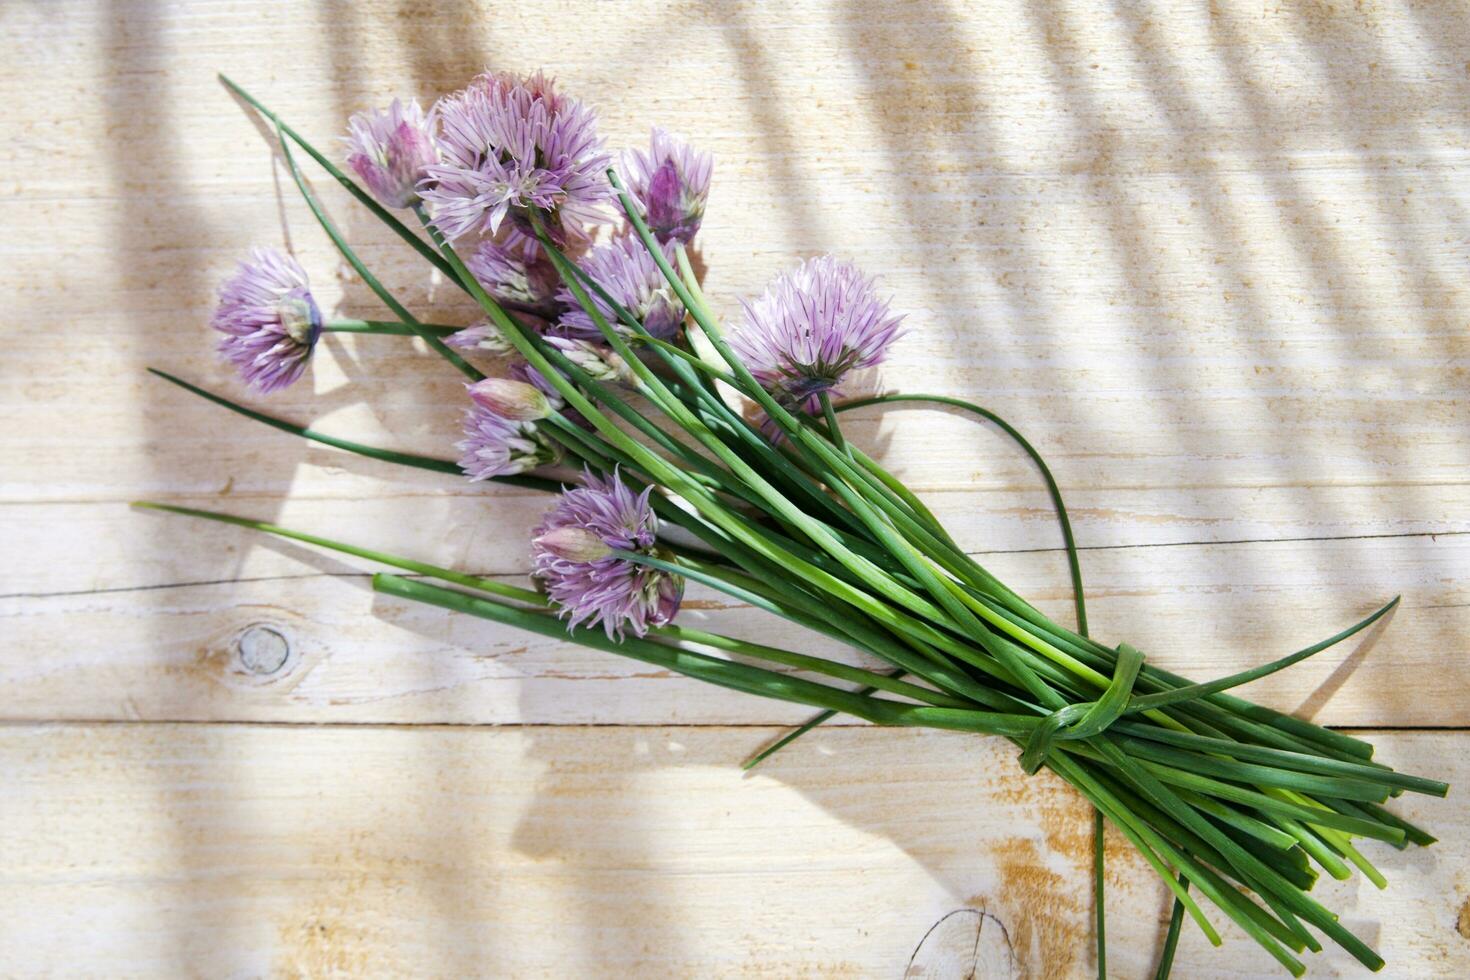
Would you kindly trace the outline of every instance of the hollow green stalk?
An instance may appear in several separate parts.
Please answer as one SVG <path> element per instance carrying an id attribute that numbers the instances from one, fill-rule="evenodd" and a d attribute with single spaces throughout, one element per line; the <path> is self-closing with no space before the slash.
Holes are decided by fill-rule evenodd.
<path id="1" fill-rule="evenodd" d="M 280 149 L 293 179 L 316 219 L 341 254 L 353 267 L 359 276 L 391 311 L 433 350 L 473 381 L 483 380 L 484 375 L 451 349 L 432 331 L 424 329 L 414 316 L 384 287 L 359 259 L 322 208 L 315 195 L 310 189 L 296 164 L 286 137 L 277 121 L 276 130 Z"/>
<path id="2" fill-rule="evenodd" d="M 327 322 L 322 327 L 323 332 L 405 336 L 416 336 L 425 331 L 441 338 L 449 336 L 464 328 L 454 326 L 424 323 L 412 324 L 394 321 L 387 321 L 341 319 Z"/>
<path id="3" fill-rule="evenodd" d="M 245 528 L 339 552 L 417 574 L 431 577 L 537 607 L 546 607 L 549 601 L 539 592 L 509 585 L 493 579 L 467 575 L 454 570 L 375 550 L 364 548 L 270 523 L 217 512 L 147 501 L 135 501 L 130 505 L 137 509 L 172 513 Z"/>
<path id="4" fill-rule="evenodd" d="M 365 457 L 436 472 L 463 476 L 462 471 L 454 461 L 375 447 L 340 438 L 265 414 L 199 387 L 159 369 L 147 368 L 149 372 L 189 392 L 238 414 L 290 434 Z M 504 475 L 492 478 L 492 482 L 549 492 L 558 492 L 561 486 L 554 481 L 530 475 Z"/>

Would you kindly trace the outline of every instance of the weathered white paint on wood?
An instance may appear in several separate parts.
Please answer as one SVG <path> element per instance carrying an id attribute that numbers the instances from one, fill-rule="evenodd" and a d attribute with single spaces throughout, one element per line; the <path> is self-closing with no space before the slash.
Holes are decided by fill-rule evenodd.
<path id="1" fill-rule="evenodd" d="M 722 314 L 795 258 L 832 248 L 881 274 L 912 329 L 873 385 L 967 396 L 1007 415 L 1050 459 L 1077 520 L 1095 630 L 1198 677 L 1235 670 L 1327 635 L 1397 592 L 1405 604 L 1375 644 L 1326 653 L 1252 695 L 1341 725 L 1467 725 L 1467 563 L 1470 196 L 1470 24 L 1460 3 L 1126 4 L 621 4 L 118 2 L 0 6 L 5 139 L 0 139 L 0 332 L 0 684 L 1 751 L 34 781 L 0 791 L 7 889 L 0 890 L 0 972 L 327 974 L 422 968 L 584 972 L 950 975 L 993 937 L 972 910 L 998 915 L 1024 975 L 1080 975 L 1083 821 L 1063 797 L 1042 806 L 980 740 L 850 730 L 820 734 L 782 762 L 810 779 L 736 781 L 729 767 L 761 734 L 732 729 L 353 732 L 206 726 L 45 728 L 48 719 L 632 725 L 785 723 L 801 713 L 655 674 L 611 658 L 372 598 L 349 564 L 221 529 L 128 512 L 125 501 L 146 496 L 228 509 L 500 575 L 524 572 L 524 535 L 545 500 L 347 458 L 236 419 L 143 374 L 153 364 L 236 394 L 204 328 L 214 286 L 249 244 L 289 244 L 334 316 L 381 313 L 312 224 L 257 126 L 213 79 L 223 69 L 327 147 L 349 113 L 399 94 L 437 95 L 484 67 L 547 68 L 600 109 L 615 147 L 661 122 L 716 151 L 717 182 L 701 244 L 709 291 Z M 966 547 L 1059 617 L 1069 597 L 1051 514 L 1030 465 L 1001 437 L 950 414 L 863 410 L 847 428 L 929 499 Z M 327 343 L 308 381 L 265 404 L 281 415 L 369 441 L 447 455 L 462 397 L 456 378 L 409 341 L 360 337 Z M 1454 922 L 1467 891 L 1454 841 L 1467 820 L 1453 798 L 1428 810 L 1450 845 L 1406 861 L 1387 895 L 1358 894 L 1399 976 L 1467 972 Z M 373 268 L 427 318 L 468 323 L 469 306 L 322 179 L 327 206 Z M 1115 927 L 1118 975 L 1142 975 L 1164 903 L 1148 890 Z M 905 796 L 863 805 L 857 788 L 909 749 L 931 756 Z M 1237 940 L 1226 952 L 1186 946 L 1190 976 L 1252 975 L 1264 969 Z M 1430 772 L 1458 762 L 1460 734 L 1389 738 Z M 603 781 L 541 806 L 537 781 L 565 768 Z M 697 590 L 690 614 L 722 627 L 767 628 Z M 662 818 L 718 837 L 690 850 L 654 842 L 647 828 Z M 638 742 L 696 745 L 698 764 L 650 768 Z M 564 822 L 538 852 L 518 808 Z M 958 908 L 926 945 L 937 959 L 908 959 L 927 929 Z M 600 815 L 626 837 L 608 842 L 581 823 Z M 986 842 L 1030 840 L 1019 863 Z M 506 795 L 481 793 L 460 778 L 466 766 Z M 995 895 L 1032 895 L 1024 915 Z"/>

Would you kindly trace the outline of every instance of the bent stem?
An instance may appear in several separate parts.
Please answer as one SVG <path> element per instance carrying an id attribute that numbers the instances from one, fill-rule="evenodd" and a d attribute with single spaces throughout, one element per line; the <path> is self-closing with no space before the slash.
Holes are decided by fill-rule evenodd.
<path id="1" fill-rule="evenodd" d="M 323 230 L 363 281 L 391 311 L 433 350 L 455 367 L 473 382 L 484 379 L 484 375 L 447 346 L 434 332 L 423 328 L 416 319 L 375 277 L 347 243 L 334 224 L 328 217 L 314 194 L 310 189 L 296 164 L 287 139 L 278 121 L 276 130 L 279 146 L 293 180 Z"/>
<path id="2" fill-rule="evenodd" d="M 425 470 L 462 476 L 462 471 L 455 461 L 375 447 L 331 435 L 268 415 L 201 388 L 162 370 L 149 367 L 148 372 L 189 392 L 245 417 L 296 436 L 365 457 Z M 554 493 L 561 491 L 561 485 L 554 480 L 528 475 L 518 474 L 493 477 L 492 482 Z"/>
<path id="3" fill-rule="evenodd" d="M 147 501 L 135 501 L 130 505 L 136 509 L 157 511 L 192 517 L 245 528 L 351 555 L 416 574 L 428 576 L 542 608 L 548 605 L 548 599 L 538 592 L 505 584 L 491 579 L 467 575 L 454 570 L 371 549 L 364 548 L 270 523 L 217 512 Z"/>
<path id="4" fill-rule="evenodd" d="M 435 250 L 381 205 L 372 196 L 304 138 L 246 90 L 224 74 L 218 74 L 222 83 L 268 120 L 282 133 L 297 144 L 377 218 L 433 265 L 452 282 L 459 284 L 451 268 Z"/>

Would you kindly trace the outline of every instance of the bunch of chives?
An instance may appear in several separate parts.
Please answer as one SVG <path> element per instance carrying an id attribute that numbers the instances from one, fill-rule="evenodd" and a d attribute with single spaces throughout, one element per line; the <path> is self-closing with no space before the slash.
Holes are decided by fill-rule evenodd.
<path id="1" fill-rule="evenodd" d="M 1434 839 L 1382 807 L 1402 791 L 1445 795 L 1445 784 L 1374 763 L 1370 744 L 1235 697 L 1229 690 L 1297 663 L 1363 630 L 1393 610 L 1396 599 L 1336 636 L 1254 669 L 1200 684 L 1152 666 L 1134 646 L 1103 644 L 1088 634 L 1075 549 L 1056 486 L 1040 457 L 1003 419 L 956 399 L 898 395 L 834 405 L 830 398 L 843 371 L 875 361 L 898 328 L 865 279 L 840 264 L 813 262 L 773 289 L 752 314 L 757 328 L 728 339 L 706 301 L 686 248 L 703 212 L 699 157 L 655 144 L 644 165 L 601 170 L 627 223 L 616 254 L 575 258 L 588 177 L 602 155 L 556 156 L 588 123 L 579 106 L 538 77 L 485 76 L 446 106 L 492 132 L 507 112 L 540 121 L 534 159 L 433 146 L 426 116 L 400 106 L 353 129 L 366 191 L 250 96 L 230 85 L 276 124 L 282 155 L 311 209 L 337 248 L 398 319 L 324 323 L 295 262 L 265 254 L 226 287 L 215 326 L 227 335 L 221 350 L 264 391 L 298 378 L 322 330 L 417 335 L 468 378 L 476 401 L 461 462 L 361 445 L 280 421 L 163 374 L 213 401 L 290 432 L 387 461 L 555 490 L 558 484 L 532 469 L 562 459 L 585 473 L 537 532 L 536 589 L 518 587 L 260 522 L 164 505 L 144 505 L 238 524 L 356 555 L 412 574 L 376 574 L 377 591 L 584 644 L 737 690 L 894 726 L 922 726 L 1011 739 L 1025 774 L 1045 767 L 1067 782 L 1140 851 L 1175 897 L 1175 913 L 1159 975 L 1167 975 L 1183 915 L 1217 945 L 1220 939 L 1200 895 L 1297 976 L 1322 935 L 1376 971 L 1384 962 L 1308 893 L 1320 872 L 1387 884 L 1354 840 L 1425 845 Z M 1041 613 L 962 550 L 914 493 L 841 433 L 841 409 L 904 398 L 948 402 L 998 422 L 1040 465 L 1061 520 L 1076 591 L 1077 629 Z M 295 165 L 292 141 L 308 152 L 372 212 L 475 300 L 488 322 L 474 337 L 517 356 L 525 381 L 488 379 L 462 357 L 456 329 L 420 322 L 379 283 L 332 224 Z M 782 617 L 886 663 L 874 671 L 673 622 L 686 579 Z M 483 263 L 515 263 L 523 285 L 544 272 L 543 286 L 507 296 L 456 249 L 470 233 L 492 235 Z M 514 167 L 524 195 L 494 201 L 484 190 Z M 551 173 L 562 196 L 536 197 L 533 175 Z M 559 301 L 565 306 L 560 333 L 537 325 Z M 411 210 L 427 241 L 388 210 Z M 636 269 L 648 274 L 635 290 L 624 281 Z M 515 221 L 513 250 L 498 227 Z M 732 395 L 760 413 L 752 424 Z"/>

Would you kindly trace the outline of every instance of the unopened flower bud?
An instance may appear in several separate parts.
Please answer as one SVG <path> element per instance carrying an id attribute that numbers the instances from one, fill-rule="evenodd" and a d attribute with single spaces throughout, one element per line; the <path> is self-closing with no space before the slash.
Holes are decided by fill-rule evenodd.
<path id="1" fill-rule="evenodd" d="M 610 555 L 612 550 L 601 537 L 586 528 L 574 526 L 562 526 L 549 531 L 535 538 L 534 543 L 537 547 L 567 561 L 582 563 L 592 562 Z"/>
<path id="2" fill-rule="evenodd" d="M 684 577 L 662 574 L 655 577 L 650 577 L 645 580 L 645 600 L 653 611 L 650 618 L 655 622 L 671 622 L 681 605 L 684 591 Z M 674 556 L 663 548 L 654 553 L 667 561 L 673 561 Z"/>
<path id="3" fill-rule="evenodd" d="M 709 154 L 699 151 L 657 127 L 652 133 L 649 151 L 633 150 L 625 154 L 623 168 L 630 193 L 642 206 L 648 225 L 660 242 L 680 241 L 687 244 L 693 239 L 701 223 L 709 191 L 713 162 Z"/>
<path id="4" fill-rule="evenodd" d="M 356 113 L 349 121 L 349 135 L 346 140 L 351 151 L 347 161 L 380 203 L 389 208 L 408 208 L 419 200 L 417 184 L 424 177 L 426 169 L 439 162 L 439 154 L 432 132 L 433 124 L 416 101 L 402 102 L 396 99 L 389 108 Z"/>
<path id="5" fill-rule="evenodd" d="M 524 382 L 499 378 L 489 378 L 466 386 L 471 398 L 482 407 L 509 420 L 523 422 L 536 421 L 548 417 L 552 411 L 552 407 L 545 394 L 532 385 Z"/>

